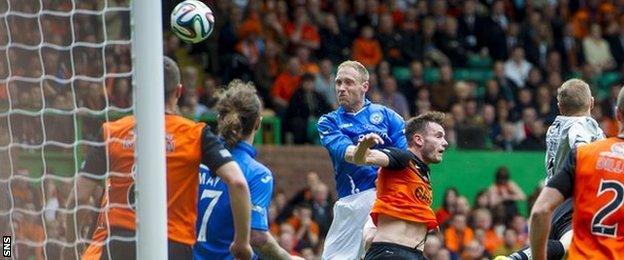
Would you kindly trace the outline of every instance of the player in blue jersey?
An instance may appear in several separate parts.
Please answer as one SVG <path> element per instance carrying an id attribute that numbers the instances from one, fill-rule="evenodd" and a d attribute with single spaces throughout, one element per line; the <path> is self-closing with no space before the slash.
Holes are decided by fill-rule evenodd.
<path id="1" fill-rule="evenodd" d="M 369 89 L 369 73 L 363 65 L 356 61 L 346 61 L 339 65 L 335 82 L 337 99 L 340 106 L 337 110 L 322 116 L 318 122 L 318 129 L 323 146 L 327 149 L 332 160 L 339 199 L 334 206 L 334 218 L 329 230 L 325 241 L 322 259 L 359 259 L 364 256 L 363 231 L 365 224 L 369 218 L 369 213 L 375 200 L 375 183 L 378 167 L 372 166 L 358 166 L 354 164 L 348 163 L 346 159 L 352 158 L 359 139 L 370 133 L 374 133 L 383 138 L 385 144 L 375 148 L 394 147 L 407 149 L 407 142 L 403 132 L 405 123 L 403 119 L 394 111 L 384 106 L 372 103 L 365 98 L 365 94 Z"/>
<path id="2" fill-rule="evenodd" d="M 252 144 L 256 133 L 260 126 L 262 105 L 253 85 L 243 83 L 237 79 L 229 84 L 228 89 L 221 93 L 217 106 L 219 115 L 218 122 L 219 135 L 223 138 L 234 159 L 240 166 L 249 186 L 252 207 L 251 216 L 251 244 L 257 256 L 268 259 L 292 259 L 287 251 L 279 247 L 277 242 L 268 231 L 268 219 L 267 215 L 273 189 L 273 180 L 271 170 L 255 160 L 256 151 Z M 227 186 L 206 167 L 202 166 L 200 170 L 200 184 L 198 210 L 198 216 L 196 224 L 197 240 L 193 248 L 194 259 L 233 259 L 229 248 L 234 238 L 234 230 L 233 219 Z"/>

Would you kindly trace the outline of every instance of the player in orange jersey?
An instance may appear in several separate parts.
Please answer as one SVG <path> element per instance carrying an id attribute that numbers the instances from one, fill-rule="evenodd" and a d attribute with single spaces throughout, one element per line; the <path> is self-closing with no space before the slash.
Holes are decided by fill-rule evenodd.
<path id="1" fill-rule="evenodd" d="M 97 260 L 101 259 L 102 255 L 102 249 L 108 236 L 106 229 L 98 229 L 93 232 L 92 241 L 84 251 L 80 257 L 80 259 L 85 260 Z"/>
<path id="2" fill-rule="evenodd" d="M 377 197 L 371 212 L 372 219 L 377 228 L 373 238 L 372 243 L 366 254 L 365 259 L 425 259 L 422 252 L 428 231 L 438 226 L 436 217 L 431 207 L 433 197 L 430 176 L 429 164 L 441 162 L 443 153 L 448 144 L 445 138 L 445 131 L 441 125 L 445 115 L 439 112 L 428 112 L 406 121 L 405 134 L 408 144 L 408 150 L 404 150 L 390 147 L 381 149 L 369 149 L 384 142 L 381 137 L 373 133 L 364 136 L 358 144 L 352 162 L 358 164 L 369 164 L 381 166 L 377 179 Z"/>
<path id="3" fill-rule="evenodd" d="M 568 259 L 624 259 L 624 230 L 618 225 L 624 223 L 624 96 L 624 89 L 619 92 L 617 99 L 616 117 L 620 127 L 619 136 L 580 146 L 572 150 L 562 166 L 549 181 L 544 189 L 540 194 L 533 207 L 530 225 L 530 236 L 533 259 L 541 260 L 546 258 L 546 246 L 547 236 L 551 226 L 550 220 L 553 210 L 568 198 L 573 197 L 573 209 L 572 222 L 573 236 L 571 245 L 568 252 Z"/>
<path id="4" fill-rule="evenodd" d="M 232 205 L 235 230 L 235 237 L 231 247 L 232 254 L 236 257 L 250 259 L 252 252 L 249 242 L 250 218 L 251 213 L 249 190 L 242 172 L 229 153 L 205 124 L 192 121 L 176 115 L 178 100 L 181 94 L 180 73 L 177 65 L 173 60 L 164 57 L 165 107 L 166 154 L 167 164 L 167 214 L 169 259 L 192 259 L 192 247 L 196 239 L 195 233 L 199 180 L 198 170 L 201 162 L 206 165 L 227 184 Z M 130 115 L 116 121 L 102 124 L 102 137 L 106 145 L 94 147 L 90 150 L 68 202 L 68 208 L 86 204 L 101 179 L 106 179 L 106 188 L 102 200 L 102 208 L 94 234 L 102 234 L 101 229 L 105 229 L 108 237 L 102 248 L 101 259 L 136 259 L 136 242 L 135 238 L 136 220 L 134 205 L 134 137 L 135 118 Z M 84 227 L 80 216 L 68 215 L 66 229 L 69 243 L 74 242 L 76 233 Z M 66 247 L 64 257 L 74 256 L 74 251 Z"/>

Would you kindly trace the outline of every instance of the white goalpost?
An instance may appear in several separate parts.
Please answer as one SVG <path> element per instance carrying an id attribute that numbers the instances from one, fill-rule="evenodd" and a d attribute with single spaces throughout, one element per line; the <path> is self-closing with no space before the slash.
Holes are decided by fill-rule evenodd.
<path id="1" fill-rule="evenodd" d="M 64 259 L 60 252 L 66 248 L 73 248 L 72 256 L 79 257 L 94 245 L 100 254 L 111 254 L 103 247 L 110 241 L 136 241 L 138 259 L 167 259 L 167 201 L 165 143 L 162 18 L 160 1 L 144 0 L 0 0 L 0 236 L 9 237 L 10 257 L 18 259 Z M 117 205 L 100 205 L 102 196 L 106 196 L 109 190 L 105 180 L 110 170 L 103 176 L 94 176 L 100 185 L 87 204 L 65 209 L 66 201 L 77 199 L 69 196 L 71 190 L 76 190 L 78 176 L 94 177 L 80 171 L 90 148 L 104 147 L 106 143 L 98 139 L 102 124 L 130 114 L 136 116 L 135 137 L 135 164 L 136 232 L 134 237 L 119 237 L 111 234 L 110 224 L 106 218 L 102 228 L 95 217 Z M 74 225 L 76 241 L 67 241 L 64 218 L 72 215 L 75 223 L 84 222 L 84 226 Z M 94 230 L 105 230 L 105 237 L 96 238 Z M 78 220 L 79 213 L 87 217 Z"/>
<path id="2" fill-rule="evenodd" d="M 136 189 L 137 199 L 137 255 L 138 259 L 167 259 L 167 189 L 166 182 L 164 101 L 163 59 L 161 5 L 149 0 L 133 0 L 132 5 L 133 28 L 132 40 L 134 68 L 135 95 L 137 140 L 135 158 L 137 165 Z"/>

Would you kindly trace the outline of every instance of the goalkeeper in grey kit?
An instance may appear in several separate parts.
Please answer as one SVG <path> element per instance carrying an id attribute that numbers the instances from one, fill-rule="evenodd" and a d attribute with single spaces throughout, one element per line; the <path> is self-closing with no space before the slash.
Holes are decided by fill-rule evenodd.
<path id="1" fill-rule="evenodd" d="M 564 160 L 568 157 L 570 151 L 580 145 L 586 144 L 606 138 L 599 125 L 590 115 L 594 102 L 589 85 L 584 81 L 577 79 L 572 79 L 563 83 L 557 92 L 557 104 L 560 114 L 548 129 L 546 136 L 546 154 L 545 158 L 546 174 L 546 183 L 562 168 Z M 561 259 L 569 247 L 572 239 L 572 200 L 568 199 L 554 211 L 551 221 L 552 227 L 549 234 L 547 250 L 548 259 Z M 525 259 L 532 259 L 531 249 L 527 247 L 513 254 L 507 258 L 516 260 Z M 497 260 L 502 259 L 497 256 Z"/>

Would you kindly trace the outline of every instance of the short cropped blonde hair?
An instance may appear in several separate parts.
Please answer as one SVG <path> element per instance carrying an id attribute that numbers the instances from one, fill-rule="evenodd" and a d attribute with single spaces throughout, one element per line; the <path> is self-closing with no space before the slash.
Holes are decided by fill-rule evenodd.
<path id="1" fill-rule="evenodd" d="M 590 87 L 587 83 L 582 80 L 578 79 L 570 79 L 562 84 L 557 93 L 557 99 L 560 108 L 563 115 L 570 115 L 585 111 L 589 109 L 591 105 L 591 92 Z"/>
<path id="2" fill-rule="evenodd" d="M 360 63 L 361 62 L 350 60 L 348 60 L 343 62 L 339 65 L 337 70 L 339 71 L 344 68 L 353 68 L 358 73 L 359 77 L 359 83 L 361 84 L 368 81 L 369 79 L 369 73 L 365 66 Z"/>

